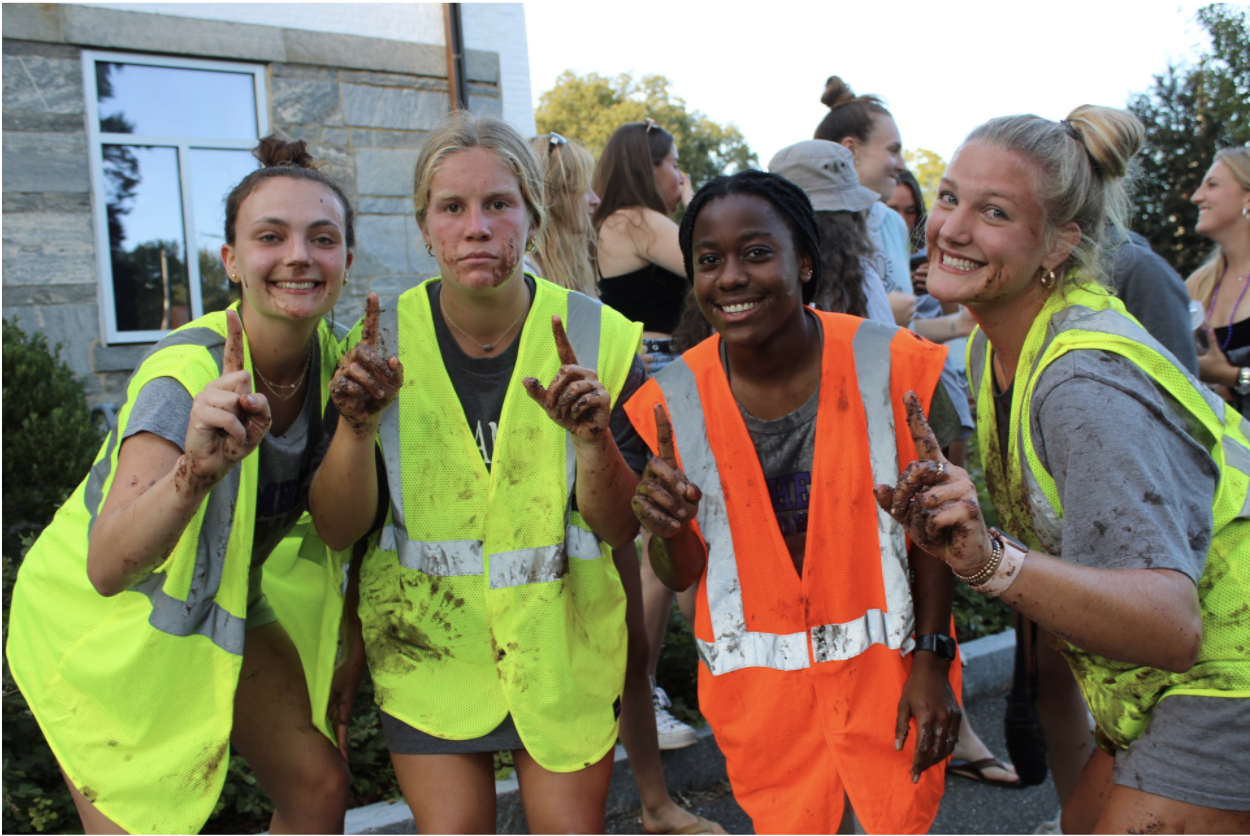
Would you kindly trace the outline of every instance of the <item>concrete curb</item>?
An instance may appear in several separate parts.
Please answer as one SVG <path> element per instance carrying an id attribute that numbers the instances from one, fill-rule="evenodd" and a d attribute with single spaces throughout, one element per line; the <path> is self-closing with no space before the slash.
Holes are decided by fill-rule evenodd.
<path id="1" fill-rule="evenodd" d="M 725 762 L 710 728 L 706 726 L 698 731 L 697 741 L 693 746 L 660 753 L 669 792 L 682 792 L 704 789 L 727 779 Z M 1002 633 L 966 643 L 959 648 L 964 660 L 963 678 L 965 699 L 1002 687 L 1009 682 L 1012 670 L 1015 642 L 1013 629 Z M 408 806 L 402 800 L 381 802 L 347 812 L 345 833 L 350 834 L 416 834 L 416 830 Z M 618 745 L 615 750 L 613 773 L 606 806 L 608 816 L 630 811 L 639 806 L 639 796 L 623 746 Z M 507 780 L 496 782 L 497 832 L 501 834 L 528 833 L 517 781 L 514 775 Z"/>

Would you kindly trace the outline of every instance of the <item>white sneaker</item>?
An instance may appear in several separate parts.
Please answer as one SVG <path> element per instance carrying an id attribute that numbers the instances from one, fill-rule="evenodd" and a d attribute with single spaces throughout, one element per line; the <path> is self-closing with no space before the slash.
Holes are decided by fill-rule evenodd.
<path id="1" fill-rule="evenodd" d="M 683 748 L 694 744 L 697 739 L 697 733 L 694 728 L 676 719 L 668 710 L 672 705 L 664 690 L 658 686 L 653 686 L 653 701 L 657 731 L 659 750 L 669 750 Z"/>

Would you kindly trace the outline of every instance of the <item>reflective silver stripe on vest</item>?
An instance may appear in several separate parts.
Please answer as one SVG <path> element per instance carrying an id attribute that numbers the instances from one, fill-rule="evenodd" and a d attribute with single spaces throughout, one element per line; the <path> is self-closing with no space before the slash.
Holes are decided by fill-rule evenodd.
<path id="1" fill-rule="evenodd" d="M 908 580 L 908 564 L 904 529 L 874 502 L 876 510 L 886 611 L 870 610 L 861 618 L 839 625 L 827 625 L 813 632 L 813 655 L 818 662 L 855 657 L 876 642 L 907 653 L 913 648 L 914 612 Z M 858 385 L 867 421 L 869 454 L 874 484 L 891 484 L 897 481 L 900 468 L 891 394 L 891 342 L 898 329 L 866 319 L 855 332 L 853 350 Z"/>
<path id="2" fill-rule="evenodd" d="M 148 621 L 156 630 L 175 636 L 203 635 L 225 652 L 242 656 L 246 627 L 245 618 L 230 614 L 214 600 L 221 584 L 240 479 L 242 465 L 238 464 L 213 488 L 208 497 L 197 543 L 195 565 L 185 601 L 164 592 L 167 572 L 155 573 L 127 590 L 147 595 L 153 607 Z M 206 348 L 221 371 L 225 337 L 211 328 L 197 327 L 177 331 L 160 340 L 146 353 L 136 368 L 136 374 L 145 362 L 158 351 L 171 347 L 188 345 Z M 103 495 L 103 489 L 111 470 L 112 453 L 121 430 L 120 426 L 111 431 L 107 453 L 92 469 L 83 495 L 90 516 L 88 533 L 94 524 Z"/>
<path id="3" fill-rule="evenodd" d="M 767 634 L 748 630 L 729 522 L 717 464 L 706 435 L 704 412 L 693 372 L 682 357 L 678 357 L 655 377 L 664 395 L 683 470 L 704 492 L 696 518 L 709 550 L 705 575 L 707 596 L 715 641 L 708 642 L 695 638 L 699 653 L 711 673 L 718 675 L 748 667 L 766 667 L 783 670 L 796 670 L 808 667 L 807 633 Z"/>
<path id="4" fill-rule="evenodd" d="M 114 427 L 109 433 L 106 451 L 102 458 L 91 467 L 84 491 L 84 502 L 89 515 L 88 536 L 94 526 L 103 497 L 103 490 L 111 471 L 113 453 L 119 441 L 120 427 Z M 210 328 L 197 327 L 177 331 L 163 338 L 144 354 L 131 378 L 138 372 L 144 362 L 157 352 L 168 347 L 187 345 L 209 348 L 218 347 L 213 356 L 220 368 L 225 337 Z M 127 380 L 126 396 L 118 411 L 124 409 L 129 397 L 130 380 Z"/>
<path id="5" fill-rule="evenodd" d="M 382 529 L 379 545 L 380 549 L 397 551 L 401 566 L 439 577 L 482 575 L 485 566 L 482 540 L 421 541 L 410 539 L 404 516 L 401 454 L 397 404 L 392 404 L 383 414 L 379 429 L 391 502 L 391 523 Z M 588 560 L 600 558 L 599 538 L 569 521 L 576 469 L 575 454 L 571 438 L 566 435 L 566 468 L 567 490 L 570 500 L 565 513 L 565 541 L 547 546 L 490 554 L 489 584 L 492 589 L 555 581 L 567 573 L 567 556 Z M 602 304 L 579 293 L 569 293 L 565 329 L 580 366 L 597 371 Z M 395 335 L 394 353 L 399 354 L 398 302 L 380 312 L 379 326 L 382 332 Z"/>
<path id="6" fill-rule="evenodd" d="M 148 596 L 153 607 L 148 621 L 156 629 L 175 636 L 203 635 L 225 652 L 242 656 L 246 629 L 246 618 L 230 614 L 214 600 L 220 587 L 229 543 L 228 533 L 233 522 L 234 508 L 241 477 L 241 464 L 236 464 L 209 494 L 197 546 L 195 567 L 186 600 L 180 600 L 165 593 L 163 588 L 167 577 L 165 573 L 155 573 L 131 588 Z"/>

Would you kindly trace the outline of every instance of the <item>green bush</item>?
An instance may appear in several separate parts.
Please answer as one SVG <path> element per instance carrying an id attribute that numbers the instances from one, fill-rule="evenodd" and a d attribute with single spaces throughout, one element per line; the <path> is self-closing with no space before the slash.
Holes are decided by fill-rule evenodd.
<path id="1" fill-rule="evenodd" d="M 61 345 L 49 350 L 45 336 L 37 332 L 28 336 L 16 323 L 3 321 L 3 554 L 18 555 L 22 534 L 37 535 L 86 474 L 102 442 L 103 431 L 88 405 L 82 386 L 65 364 L 57 359 Z"/>

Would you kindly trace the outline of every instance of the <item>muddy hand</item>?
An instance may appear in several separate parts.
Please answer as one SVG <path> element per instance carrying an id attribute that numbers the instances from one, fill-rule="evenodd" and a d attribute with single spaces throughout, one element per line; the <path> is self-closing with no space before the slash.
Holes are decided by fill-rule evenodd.
<path id="1" fill-rule="evenodd" d="M 932 431 L 925 419 L 920 403 L 914 392 L 909 391 L 904 396 L 908 422 L 918 459 L 907 465 L 896 486 L 878 485 L 873 489 L 878 504 L 903 526 L 914 542 L 926 551 L 948 563 L 955 571 L 964 574 L 973 574 L 990 556 L 988 533 L 981 515 L 975 487 L 965 471 L 946 460 Z"/>
<path id="2" fill-rule="evenodd" d="M 577 440 L 592 442 L 602 442 L 608 438 L 610 411 L 610 397 L 594 371 L 580 367 L 559 316 L 552 316 L 552 330 L 561 367 L 549 387 L 543 387 L 536 378 L 528 377 L 522 381 L 527 394 L 544 409 L 548 416 Z"/>
<path id="3" fill-rule="evenodd" d="M 403 383 L 403 367 L 396 356 L 387 357 L 378 345 L 380 307 L 376 293 L 370 293 L 367 299 L 361 339 L 341 360 L 330 385 L 330 395 L 343 419 L 357 432 L 372 435 L 376 430 L 382 413 L 396 398 Z"/>
<path id="4" fill-rule="evenodd" d="M 676 536 L 695 519 L 701 497 L 701 490 L 687 478 L 678 465 L 673 443 L 671 426 L 662 404 L 656 404 L 654 408 L 657 432 L 657 456 L 652 457 L 645 468 L 631 502 L 635 514 L 643 526 L 653 534 L 666 540 Z"/>
<path id="5" fill-rule="evenodd" d="M 196 490 L 205 490 L 217 483 L 234 464 L 252 452 L 258 445 L 271 424 L 270 409 L 266 397 L 252 391 L 250 374 L 244 370 L 244 343 L 241 323 L 236 312 L 228 311 L 226 315 L 228 331 L 223 353 L 222 375 L 207 385 L 194 399 L 182 458 L 177 469 L 179 491 L 188 486 Z"/>

